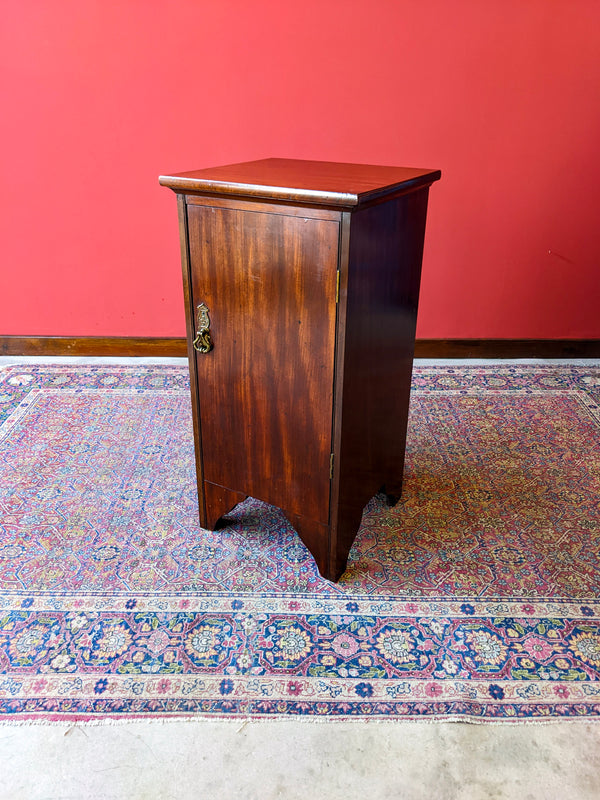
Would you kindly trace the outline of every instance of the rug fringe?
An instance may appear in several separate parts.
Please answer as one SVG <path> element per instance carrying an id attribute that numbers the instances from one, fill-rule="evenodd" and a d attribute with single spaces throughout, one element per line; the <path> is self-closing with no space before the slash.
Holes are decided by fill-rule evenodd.
<path id="1" fill-rule="evenodd" d="M 64 727 L 67 731 L 81 727 L 100 727 L 133 725 L 206 724 L 215 724 L 233 727 L 238 726 L 237 734 L 249 725 L 291 723 L 322 725 L 356 724 L 373 725 L 385 725 L 420 724 L 431 725 L 448 723 L 454 725 L 459 724 L 489 726 L 541 726 L 561 724 L 600 724 L 600 717 L 560 718 L 555 717 L 541 718 L 490 719 L 474 717 L 449 716 L 408 718 L 406 717 L 384 718 L 361 717 L 336 717 L 294 716 L 288 715 L 272 716 L 228 717 L 215 715 L 210 717 L 202 716 L 178 716 L 151 718 L 140 716 L 123 718 L 111 717 L 84 719 L 4 718 L 0 719 L 0 728 L 39 726 Z"/>

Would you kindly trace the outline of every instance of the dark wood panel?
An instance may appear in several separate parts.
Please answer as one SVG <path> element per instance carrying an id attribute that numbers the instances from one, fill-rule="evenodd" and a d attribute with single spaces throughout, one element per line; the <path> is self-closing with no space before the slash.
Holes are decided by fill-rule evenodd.
<path id="1" fill-rule="evenodd" d="M 194 349 L 192 344 L 194 336 L 193 321 L 194 317 L 193 306 L 192 286 L 187 208 L 184 195 L 177 195 L 181 263 L 186 325 L 186 345 L 190 377 L 190 386 L 192 413 L 192 425 L 194 440 L 196 474 L 197 480 L 199 515 L 200 523 L 204 528 L 208 527 L 208 516 L 203 475 L 203 459 L 200 420 L 200 412 L 197 374 Z"/>
<path id="2" fill-rule="evenodd" d="M 300 206 L 288 202 L 268 203 L 260 199 L 244 199 L 232 197 L 223 197 L 216 195 L 186 195 L 186 204 L 191 205 L 197 205 L 219 207 L 247 211 L 258 211 L 307 218 L 323 219 L 339 221 L 340 210 L 323 207 L 316 207 L 304 205 Z"/>
<path id="3" fill-rule="evenodd" d="M 201 206 L 188 206 L 190 253 L 194 306 L 204 303 L 208 309 L 213 350 L 196 356 L 201 417 L 204 480 L 279 506 L 284 511 L 327 524 L 329 517 L 329 479 L 335 334 L 335 308 L 338 230 L 337 222 Z"/>
<path id="4" fill-rule="evenodd" d="M 477 358 L 486 359 L 511 359 L 534 358 L 554 359 L 563 358 L 600 358 L 600 339 L 583 340 L 569 339 L 452 339 L 445 340 L 436 339 L 417 339 L 415 346 L 415 358 L 440 358 L 463 359 Z"/>
<path id="5" fill-rule="evenodd" d="M 186 340 L 182 338 L 124 337 L 81 337 L 35 336 L 0 336 L 0 355 L 29 356 L 51 356 L 162 357 L 185 357 L 187 353 Z"/>
<path id="6" fill-rule="evenodd" d="M 380 205 L 353 212 L 350 221 L 347 289 L 342 299 L 340 326 L 344 328 L 342 388 L 336 399 L 343 399 L 343 410 L 338 405 L 336 417 L 341 416 L 339 468 L 334 480 L 339 481 L 339 514 L 332 543 L 332 562 L 336 576 L 343 570 L 364 507 L 370 498 L 383 488 L 388 494 L 399 497 L 401 490 L 414 343 L 428 193 L 425 188 Z"/>
<path id="7" fill-rule="evenodd" d="M 144 337 L 67 337 L 45 336 L 0 336 L 0 355 L 51 356 L 180 357 L 187 355 L 186 340 L 178 337 L 166 338 Z M 585 340 L 543 339 L 518 340 L 510 339 L 491 340 L 487 339 L 415 339 L 415 358 L 487 359 L 500 358 L 600 358 L 600 339 Z"/>
<path id="8" fill-rule="evenodd" d="M 206 529 L 213 530 L 219 527 L 223 524 L 222 518 L 237 505 L 246 499 L 246 495 L 235 492 L 224 487 L 213 484 L 207 481 L 203 481 L 202 486 L 199 486 L 199 499 L 204 505 L 205 518 L 201 517 L 201 525 Z"/>

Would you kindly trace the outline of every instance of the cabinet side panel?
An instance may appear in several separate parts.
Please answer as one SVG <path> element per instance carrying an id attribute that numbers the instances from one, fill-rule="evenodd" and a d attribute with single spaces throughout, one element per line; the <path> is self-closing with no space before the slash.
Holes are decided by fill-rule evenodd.
<path id="1" fill-rule="evenodd" d="M 187 208 L 185 195 L 177 195 L 182 271 L 184 300 L 186 323 L 186 330 L 191 396 L 192 413 L 199 509 L 200 523 L 203 528 L 207 526 L 204 497 L 200 417 L 195 351 L 192 345 L 193 335 L 193 312 L 192 287 L 190 265 Z"/>
<path id="2" fill-rule="evenodd" d="M 368 500 L 382 488 L 390 494 L 399 495 L 401 490 L 424 236 L 428 194 L 428 187 L 409 194 L 353 213 L 351 219 L 345 335 L 342 420 L 340 441 L 339 502 L 340 523 L 337 527 L 337 557 L 342 560 L 352 544 L 353 533 L 343 520 L 360 519 L 360 512 Z"/>
<path id="3" fill-rule="evenodd" d="M 205 480 L 279 506 L 284 511 L 327 524 L 329 517 L 329 481 L 333 380 L 338 222 L 227 208 L 189 205 L 188 212 L 194 307 L 203 302 L 208 310 L 213 349 L 196 357 L 202 420 L 203 467 Z"/>

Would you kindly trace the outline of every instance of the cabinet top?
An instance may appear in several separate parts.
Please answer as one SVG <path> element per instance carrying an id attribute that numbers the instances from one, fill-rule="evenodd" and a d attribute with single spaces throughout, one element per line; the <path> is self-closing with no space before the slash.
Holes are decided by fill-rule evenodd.
<path id="1" fill-rule="evenodd" d="M 158 182 L 181 194 L 212 194 L 311 204 L 345 207 L 352 207 L 390 196 L 403 194 L 431 184 L 442 176 L 439 170 L 413 168 L 269 158 L 260 160 L 193 171 L 160 177 Z"/>

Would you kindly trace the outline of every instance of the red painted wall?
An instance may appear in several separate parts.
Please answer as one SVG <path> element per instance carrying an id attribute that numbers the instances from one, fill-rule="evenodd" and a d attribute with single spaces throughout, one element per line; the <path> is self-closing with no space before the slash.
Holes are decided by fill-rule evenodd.
<path id="1" fill-rule="evenodd" d="M 270 156 L 337 160 L 442 168 L 444 177 L 431 191 L 418 336 L 425 338 L 600 338 L 600 4 L 595 0 L 304 0 L 300 3 L 234 0 L 4 0 L 0 25 L 1 103 L 1 235 L 0 334 L 184 336 L 175 197 L 157 184 L 157 174 Z"/>

